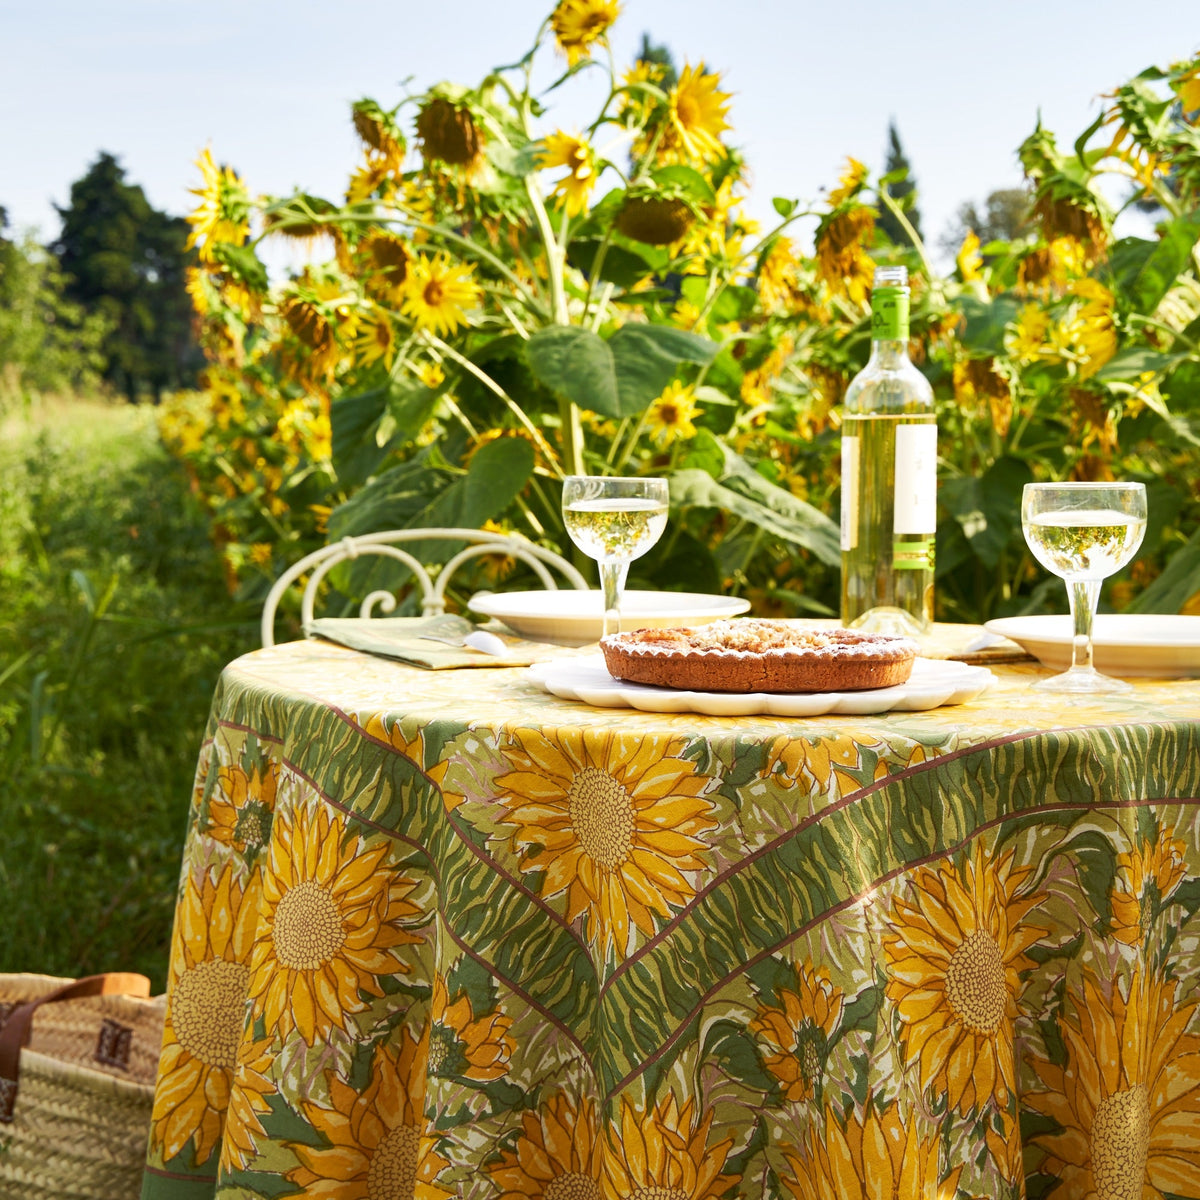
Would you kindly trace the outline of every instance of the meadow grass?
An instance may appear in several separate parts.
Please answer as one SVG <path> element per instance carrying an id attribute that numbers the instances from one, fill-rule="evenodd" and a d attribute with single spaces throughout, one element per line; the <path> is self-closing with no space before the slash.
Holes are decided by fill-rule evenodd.
<path id="1" fill-rule="evenodd" d="M 194 769 L 214 684 L 224 662 L 256 645 L 255 612 L 236 606 L 226 590 L 204 519 L 180 470 L 161 448 L 150 409 L 59 399 L 0 418 L 0 898 L 0 970 L 75 975 L 117 969 L 144 971 L 160 990 L 165 981 L 171 921 Z"/>

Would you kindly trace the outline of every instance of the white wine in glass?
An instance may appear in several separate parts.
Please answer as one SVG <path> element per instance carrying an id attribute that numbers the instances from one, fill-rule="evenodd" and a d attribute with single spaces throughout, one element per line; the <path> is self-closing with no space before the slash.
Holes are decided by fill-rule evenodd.
<path id="1" fill-rule="evenodd" d="M 1097 672 L 1093 665 L 1092 628 L 1102 581 L 1132 560 L 1143 540 L 1147 517 L 1146 487 L 1138 483 L 1025 484 L 1022 501 L 1022 526 L 1027 543 L 1039 563 L 1066 582 L 1074 629 L 1070 670 L 1033 685 L 1040 690 L 1066 693 L 1093 694 L 1130 690 L 1128 684 Z"/>
<path id="2" fill-rule="evenodd" d="M 666 526 L 669 499 L 667 480 L 662 478 L 636 478 L 569 476 L 564 481 L 562 505 L 566 529 L 575 545 L 598 563 L 604 604 L 603 636 L 620 631 L 620 600 L 629 563 L 644 554 L 659 540 Z"/>

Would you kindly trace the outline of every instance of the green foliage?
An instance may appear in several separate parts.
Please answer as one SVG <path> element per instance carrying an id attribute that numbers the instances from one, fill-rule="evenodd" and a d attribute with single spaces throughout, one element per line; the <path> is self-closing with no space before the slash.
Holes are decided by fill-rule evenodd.
<path id="1" fill-rule="evenodd" d="M 92 391 L 98 386 L 105 361 L 101 348 L 109 328 L 103 315 L 86 313 L 84 308 L 64 298 L 65 279 L 55 259 L 29 236 L 14 242 L 0 236 L 0 414 L 14 402 L 35 392 Z"/>
<path id="2" fill-rule="evenodd" d="M 529 55 L 472 86 L 445 83 L 391 106 L 361 100 L 352 113 L 364 154 L 341 202 L 306 193 L 258 199 L 234 171 L 202 157 L 202 203 L 191 219 L 201 261 L 194 288 L 208 356 L 205 395 L 163 422 L 165 440 L 191 469 L 223 543 L 228 567 L 250 592 L 307 549 L 349 531 L 486 514 L 467 498 L 481 448 L 496 440 L 514 464 L 485 519 L 569 553 L 558 497 L 565 474 L 665 475 L 671 479 L 672 517 L 665 539 L 632 569 L 637 584 L 744 593 L 760 614 L 833 612 L 838 600 L 839 422 L 842 393 L 870 350 L 868 295 L 876 266 L 905 264 L 912 280 L 912 354 L 934 389 L 939 417 L 939 618 L 964 622 L 1063 605 L 1063 590 L 1031 560 L 1017 521 L 1021 485 L 1031 479 L 1137 479 L 1151 485 L 1151 523 L 1138 562 L 1107 586 L 1103 603 L 1125 608 L 1163 575 L 1149 602 L 1200 609 L 1191 569 L 1174 568 L 1200 519 L 1200 142 L 1194 98 L 1200 59 L 1145 73 L 1107 97 L 1101 117 L 1071 142 L 1039 124 L 1019 149 L 1028 187 L 995 194 L 960 243 L 953 272 L 937 273 L 922 242 L 904 150 L 893 125 L 888 170 L 878 179 L 854 159 L 820 204 L 775 197 L 776 224 L 757 232 L 743 216 L 746 164 L 726 139 L 729 100 L 715 74 L 686 63 L 673 78 L 647 58 L 620 79 L 594 53 L 616 8 L 565 45 L 568 68 L 544 94 L 532 92 L 533 64 L 556 26 L 544 25 Z M 328 237 L 334 254 L 281 286 L 265 289 L 255 247 L 264 236 Z M 586 67 L 608 79 L 608 95 L 581 134 L 566 134 L 547 119 L 558 92 Z M 1155 237 L 1113 239 L 1112 175 L 1162 207 Z M 812 252 L 797 245 L 797 222 L 816 218 Z M 629 145 L 627 164 L 604 159 L 604 146 Z"/>
<path id="3" fill-rule="evenodd" d="M 167 459 L 138 411 L 75 403 L 35 410 L 35 427 L 8 418 L 0 451 L 0 827 L 0 884 L 7 914 L 0 926 L 0 968 L 74 975 L 109 969 L 140 969 L 163 986 L 178 865 L 194 766 L 217 673 L 226 660 L 254 644 L 254 614 L 231 609 L 201 518 L 179 469 Z"/>

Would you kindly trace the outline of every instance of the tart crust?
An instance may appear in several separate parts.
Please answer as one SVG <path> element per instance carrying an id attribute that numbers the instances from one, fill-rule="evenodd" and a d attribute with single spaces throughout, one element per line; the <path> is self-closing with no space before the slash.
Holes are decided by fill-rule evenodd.
<path id="1" fill-rule="evenodd" d="M 687 690 L 736 693 L 856 691 L 894 686 L 908 681 L 919 647 L 911 639 L 844 629 L 803 630 L 779 621 L 741 619 L 714 622 L 697 628 L 644 629 L 607 636 L 599 642 L 609 671 L 617 679 Z"/>

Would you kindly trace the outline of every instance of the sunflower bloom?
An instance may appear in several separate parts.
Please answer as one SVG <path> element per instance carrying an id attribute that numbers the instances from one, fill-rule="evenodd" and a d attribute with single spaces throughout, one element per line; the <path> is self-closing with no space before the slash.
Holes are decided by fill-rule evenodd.
<path id="1" fill-rule="evenodd" d="M 621 6 L 618 0 L 560 0 L 549 20 L 559 48 L 566 56 L 571 67 L 590 57 L 594 44 L 607 45 L 607 31 L 619 17 Z"/>
<path id="2" fill-rule="evenodd" d="M 1066 1046 L 1065 1066 L 1034 1058 L 1032 1066 L 1047 1090 L 1022 1092 L 1022 1105 L 1055 1121 L 1058 1129 L 1034 1134 L 1030 1141 L 1047 1153 L 1042 1171 L 1061 1181 L 1050 1195 L 1082 1200 L 1128 1197 L 1162 1200 L 1163 1194 L 1200 1195 L 1200 1038 L 1188 1031 L 1196 1016 L 1197 1002 L 1178 1003 L 1178 982 L 1136 971 L 1124 989 L 1114 984 L 1109 997 L 1092 976 L 1085 974 L 1081 990 L 1069 989 L 1059 1024 Z"/>
<path id="3" fill-rule="evenodd" d="M 499 1161 L 489 1164 L 487 1170 L 493 1184 L 502 1190 L 497 1200 L 541 1200 L 556 1196 L 566 1200 L 600 1200 L 599 1167 L 599 1142 L 594 1104 L 585 1098 L 577 1109 L 563 1092 L 556 1092 L 536 1112 L 527 1111 L 522 1114 L 522 1130 L 513 1149 L 506 1149 Z"/>
<path id="4" fill-rule="evenodd" d="M 200 199 L 200 203 L 187 218 L 192 228 L 186 243 L 187 250 L 198 246 L 201 263 L 216 262 L 213 251 L 217 244 L 224 243 L 242 246 L 249 232 L 248 222 L 250 198 L 243 182 L 230 167 L 217 167 L 210 149 L 206 148 L 196 161 L 203 178 L 202 187 L 189 191 Z"/>
<path id="5" fill-rule="evenodd" d="M 260 1118 L 271 1110 L 267 1098 L 277 1090 L 269 1075 L 276 1055 L 270 1038 L 257 1042 L 243 1042 L 240 1048 L 225 1122 L 220 1158 L 220 1170 L 246 1169 L 257 1156 L 259 1140 L 267 1136 Z"/>
<path id="6" fill-rule="evenodd" d="M 577 216 L 587 211 L 589 197 L 597 179 L 597 166 L 591 146 L 581 138 L 558 131 L 546 138 L 544 151 L 538 165 L 546 170 L 565 166 L 569 172 L 554 185 L 553 194 L 563 198 L 568 216 Z"/>
<path id="7" fill-rule="evenodd" d="M 797 268 L 793 242 L 784 236 L 775 240 L 769 251 L 763 258 L 758 268 L 756 281 L 763 307 L 768 310 L 776 310 L 788 307 L 798 292 Z"/>
<path id="8" fill-rule="evenodd" d="M 482 292 L 473 279 L 473 266 L 452 264 L 448 256 L 440 254 L 432 258 L 418 256 L 411 264 L 405 284 L 404 313 L 411 318 L 416 326 L 448 337 L 459 327 L 469 324 L 466 311 L 480 304 Z"/>
<path id="9" fill-rule="evenodd" d="M 1154 842 L 1146 842 L 1131 852 L 1123 852 L 1118 856 L 1116 873 L 1110 895 L 1112 911 L 1111 935 L 1120 942 L 1130 945 L 1140 944 L 1146 934 L 1154 902 L 1165 903 L 1178 887 L 1186 874 L 1184 842 L 1163 835 Z"/>
<path id="10" fill-rule="evenodd" d="M 860 161 L 848 156 L 845 169 L 839 179 L 839 186 L 830 193 L 828 200 L 831 207 L 835 208 L 854 199 L 866 184 L 869 169 Z"/>
<path id="11" fill-rule="evenodd" d="M 669 92 L 665 128 L 659 143 L 658 157 L 665 162 L 700 162 L 719 156 L 724 150 L 719 136 L 730 127 L 726 118 L 731 96 L 719 90 L 720 75 L 706 72 L 705 63 L 694 66 L 686 65 L 677 83 Z"/>
<path id="12" fill-rule="evenodd" d="M 194 1138 L 194 1158 L 198 1166 L 208 1160 L 220 1139 L 244 1023 L 244 1005 L 249 975 L 247 966 L 257 926 L 260 890 L 257 873 L 245 887 L 235 879 L 233 864 L 228 864 L 214 882 L 206 873 L 199 885 L 189 875 L 178 910 L 170 963 L 169 999 L 152 1121 L 151 1147 L 161 1151 L 164 1162 L 177 1157 Z"/>
<path id="13" fill-rule="evenodd" d="M 663 445 L 669 445 L 676 440 L 687 440 L 695 436 L 696 429 L 692 419 L 701 411 L 695 399 L 695 388 L 674 381 L 669 384 L 661 395 L 653 401 L 647 414 L 647 422 L 656 440 Z"/>
<path id="14" fill-rule="evenodd" d="M 591 728 L 559 730 L 554 740 L 534 729 L 515 730 L 515 745 L 504 752 L 513 769 L 497 780 L 504 821 L 516 827 L 512 842 L 523 850 L 522 870 L 545 873 L 541 893 L 547 897 L 567 892 L 567 920 L 587 916 L 589 934 L 605 951 L 610 944 L 621 959 L 627 952 L 631 924 L 648 937 L 655 933 L 651 913 L 666 917 L 695 893 L 685 873 L 705 868 L 703 834 L 716 827 L 711 803 L 703 797 L 713 781 L 682 756 L 684 738 L 640 737 Z"/>
<path id="15" fill-rule="evenodd" d="M 1021 971 L 1034 964 L 1023 952 L 1047 932 L 1023 922 L 1024 915 L 1040 901 L 1037 892 L 1021 895 L 1020 888 L 1034 872 L 1031 867 L 1013 868 L 1013 850 L 993 860 L 978 842 L 972 856 L 961 869 L 947 865 L 920 869 L 912 877 L 912 900 L 897 895 L 891 912 L 891 931 L 883 940 L 888 981 L 885 995 L 896 1005 L 907 1062 L 917 1061 L 922 1089 L 946 1095 L 948 1107 L 965 1115 L 992 1100 L 1003 1110 L 1016 1086 L 1013 1038 Z"/>
<path id="16" fill-rule="evenodd" d="M 498 1012 L 489 1012 L 476 1019 L 470 1001 L 465 993 L 460 993 L 453 1003 L 449 1002 L 445 979 L 438 973 L 434 981 L 431 1003 L 432 1030 L 429 1049 L 429 1067 L 431 1072 L 466 1078 L 482 1082 L 491 1082 L 504 1076 L 517 1044 L 509 1035 L 511 1019 Z"/>
<path id="17" fill-rule="evenodd" d="M 273 833 L 267 869 L 264 874 L 261 927 L 251 955 L 250 995 L 255 1018 L 264 1017 L 267 1031 L 286 1038 L 294 1029 L 310 1047 L 336 1030 L 350 1030 L 352 1014 L 368 1009 L 362 993 L 377 997 L 384 993 L 378 977 L 406 973 L 411 967 L 400 958 L 399 947 L 419 943 L 422 937 L 400 927 L 400 921 L 421 916 L 421 910 L 405 898 L 415 885 L 385 863 L 390 848 L 385 844 L 370 846 L 348 834 L 343 821 L 322 809 L 312 816 L 303 808 Z"/>
<path id="18" fill-rule="evenodd" d="M 413 1197 L 417 1200 L 442 1200 L 454 1194 L 436 1184 L 436 1176 L 450 1163 L 435 1150 L 435 1137 L 423 1113 L 428 1044 L 403 1030 L 396 1049 L 381 1043 L 374 1052 L 369 1083 L 361 1093 L 331 1070 L 328 1074 L 329 1108 L 310 1100 L 303 1103 L 304 1116 L 328 1145 L 314 1146 L 299 1142 L 285 1142 L 301 1164 L 287 1173 L 288 1180 L 302 1188 L 301 1195 L 349 1200 L 370 1200 L 374 1197 Z"/>
<path id="19" fill-rule="evenodd" d="M 1051 323 L 1049 315 L 1035 302 L 1022 307 L 1016 319 L 1006 331 L 1004 337 L 1004 347 L 1007 353 L 1020 364 L 1029 364 L 1043 356 Z"/>
<path id="20" fill-rule="evenodd" d="M 779 1008 L 767 1006 L 759 1009 L 749 1028 L 758 1039 L 764 1053 L 764 1066 L 780 1083 L 787 1100 L 795 1102 L 809 1099 L 818 1094 L 830 1040 L 843 1012 L 844 992 L 834 985 L 827 970 L 821 966 L 813 969 L 797 964 L 795 968 L 795 989 L 780 989 L 778 997 L 781 1003 Z"/>
<path id="21" fill-rule="evenodd" d="M 605 1195 L 676 1200 L 716 1200 L 739 1181 L 739 1176 L 721 1174 L 734 1140 L 729 1138 L 709 1147 L 709 1133 L 714 1115 L 711 1111 L 698 1123 L 691 1098 L 680 1108 L 673 1093 L 648 1111 L 638 1111 L 630 1101 L 623 1098 L 619 1126 L 610 1130 L 609 1143 L 603 1156 L 603 1173 L 608 1187 L 602 1191 Z"/>
<path id="22" fill-rule="evenodd" d="M 1071 289 L 1083 302 L 1079 310 L 1080 333 L 1079 344 L 1086 361 L 1080 367 L 1080 378 L 1087 378 L 1094 374 L 1116 354 L 1118 342 L 1114 321 L 1114 298 L 1112 293 L 1095 279 L 1088 277 L 1077 280 Z"/>
<path id="23" fill-rule="evenodd" d="M 859 304 L 866 302 L 873 282 L 874 263 L 865 247 L 872 238 L 875 222 L 872 210 L 862 205 L 851 205 L 836 210 L 821 221 L 816 236 L 817 275 L 834 294 L 841 294 Z"/>
<path id="24" fill-rule="evenodd" d="M 249 769 L 236 762 L 220 768 L 217 782 L 209 801 L 206 835 L 245 854 L 255 852 L 268 842 L 279 779 L 279 763 L 271 759 L 250 763 Z"/>
<path id="25" fill-rule="evenodd" d="M 980 239 L 973 230 L 968 230 L 956 257 L 956 263 L 962 282 L 968 283 L 982 280 L 982 272 L 983 260 L 980 252 Z"/>
<path id="26" fill-rule="evenodd" d="M 953 1167 L 944 1177 L 940 1169 L 938 1138 L 935 1129 L 923 1137 L 915 1119 L 903 1120 L 895 1103 L 879 1111 L 868 1094 L 861 1117 L 851 1113 L 843 1126 L 834 1115 L 834 1105 L 825 1109 L 823 1130 L 816 1121 L 808 1127 L 805 1159 L 785 1150 L 784 1155 L 792 1173 L 783 1177 L 783 1183 L 796 1200 L 911 1200 L 953 1200 L 962 1166 Z"/>
<path id="27" fill-rule="evenodd" d="M 382 311 L 373 308 L 362 318 L 355 338 L 354 347 L 356 358 L 361 367 L 368 368 L 381 361 L 386 368 L 390 368 L 396 353 L 397 347 L 393 327 L 388 317 Z"/>

